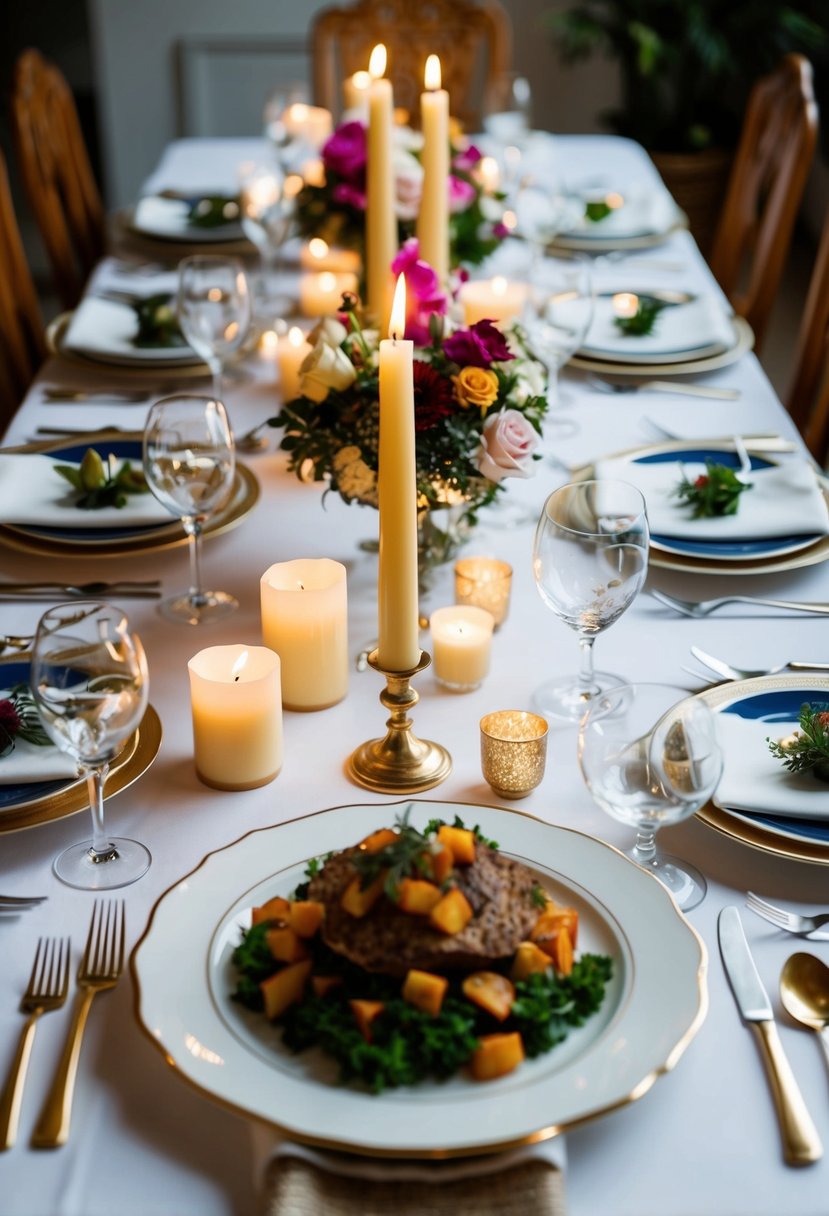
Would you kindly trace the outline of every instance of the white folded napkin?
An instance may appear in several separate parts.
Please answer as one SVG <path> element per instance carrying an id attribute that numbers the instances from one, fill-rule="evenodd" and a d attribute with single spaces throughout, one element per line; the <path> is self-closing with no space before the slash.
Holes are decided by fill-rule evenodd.
<path id="1" fill-rule="evenodd" d="M 665 189 L 636 187 L 610 188 L 624 197 L 624 204 L 599 220 L 590 220 L 586 218 L 583 207 L 580 221 L 564 235 L 591 238 L 599 240 L 614 238 L 624 239 L 667 232 L 681 220 L 682 215 L 670 194 Z M 584 194 L 582 200 L 584 207 L 595 198 L 600 199 L 602 195 Z M 610 190 L 603 190 L 602 194 L 609 194 Z"/>
<path id="2" fill-rule="evenodd" d="M 138 347 L 133 343 L 138 331 L 138 318 L 132 306 L 125 302 L 87 295 L 73 313 L 63 342 L 66 349 L 100 360 L 123 364 L 160 363 L 175 365 L 191 365 L 201 360 L 190 347 Z M 143 294 L 154 294 L 162 289 L 155 287 Z"/>
<path id="3" fill-rule="evenodd" d="M 761 470 L 755 470 L 749 475 L 752 487 L 741 494 L 736 515 L 692 519 L 690 507 L 672 496 L 684 473 L 691 482 L 706 470 L 703 463 L 671 461 L 652 463 L 638 463 L 626 456 L 598 460 L 594 466 L 596 479 L 618 479 L 636 486 L 645 497 L 651 534 L 687 539 L 718 541 L 772 538 L 814 533 L 829 534 L 829 512 L 811 466 L 804 461 L 795 461 Z"/>
<path id="4" fill-rule="evenodd" d="M 128 495 L 124 508 L 106 507 L 95 510 L 82 510 L 72 505 L 75 492 L 70 484 L 54 469 L 54 465 L 77 463 L 43 454 L 0 454 L 0 522 L 16 524 L 55 527 L 67 529 L 89 529 L 131 527 L 148 527 L 171 522 L 173 517 L 150 492 Z M 95 447 L 106 460 L 105 444 Z"/>
<path id="5" fill-rule="evenodd" d="M 0 759 L 0 785 L 25 784 L 76 777 L 78 772 L 77 765 L 73 759 L 53 745 L 39 746 L 28 742 L 18 736 L 15 740 L 13 750 Z M 10 689 L 0 690 L 0 701 L 8 698 Z"/>
<path id="6" fill-rule="evenodd" d="M 766 738 L 778 741 L 792 734 L 798 722 L 765 722 L 753 719 L 744 719 L 734 714 L 722 713 L 716 717 L 718 735 L 724 755 L 724 769 L 715 797 L 716 805 L 725 808 L 820 820 L 829 823 L 829 785 L 812 776 L 791 773 L 770 753 Z"/>
<path id="7" fill-rule="evenodd" d="M 132 227 L 138 231 L 150 235 L 202 242 L 220 242 L 238 239 L 243 235 L 241 225 L 235 220 L 213 227 L 204 227 L 193 224 L 189 218 L 190 206 L 185 199 L 149 195 L 138 200 L 133 213 Z M 188 190 L 188 198 L 206 197 L 215 194 L 231 194 L 232 190 Z"/>
<path id="8" fill-rule="evenodd" d="M 697 296 L 686 303 L 672 304 L 661 311 L 656 318 L 652 332 L 644 335 L 626 335 L 616 325 L 612 294 L 597 296 L 593 319 L 581 347 L 581 353 L 622 358 L 635 362 L 643 357 L 672 356 L 688 352 L 696 354 L 707 348 L 727 349 L 734 345 L 735 335 L 733 323 L 716 298 L 708 295 Z"/>

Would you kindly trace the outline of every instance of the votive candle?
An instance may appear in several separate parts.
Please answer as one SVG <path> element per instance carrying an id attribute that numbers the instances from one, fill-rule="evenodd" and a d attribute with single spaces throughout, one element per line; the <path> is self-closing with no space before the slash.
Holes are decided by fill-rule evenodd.
<path id="1" fill-rule="evenodd" d="M 337 273 L 326 270 L 319 273 L 304 272 L 300 281 L 300 310 L 303 315 L 310 318 L 336 315 L 340 310 L 343 294 L 347 292 L 356 294 L 358 285 L 357 276 L 352 273 Z"/>
<path id="2" fill-rule="evenodd" d="M 282 696 L 284 708 L 293 710 L 312 711 L 327 708 L 342 700 L 348 689 L 348 648 L 346 568 L 332 559 L 297 559 L 272 565 L 261 577 L 260 588 L 262 627 L 264 644 L 280 656 L 282 672 Z"/>
<path id="3" fill-rule="evenodd" d="M 460 558 L 454 566 L 456 603 L 460 605 L 472 605 L 485 609 L 492 615 L 496 628 L 502 624 L 507 617 L 511 592 L 512 568 L 507 562 L 494 558 L 479 556 Z"/>
<path id="4" fill-rule="evenodd" d="M 466 325 L 471 325 L 485 319 L 497 322 L 509 320 L 520 314 L 523 309 L 527 298 L 528 288 L 525 283 L 511 282 L 501 276 L 496 276 L 491 280 L 472 280 L 465 283 L 459 292 Z"/>
<path id="5" fill-rule="evenodd" d="M 491 644 L 494 622 L 492 615 L 483 608 L 457 605 L 436 610 L 430 617 L 433 663 L 436 678 L 442 685 L 456 691 L 468 691 L 479 687 L 489 671 Z"/>
<path id="6" fill-rule="evenodd" d="M 292 326 L 287 333 L 278 337 L 276 345 L 276 359 L 279 372 L 280 391 L 283 401 L 291 400 L 300 395 L 300 368 L 305 358 L 311 352 L 311 346 L 307 341 L 303 332 L 299 327 Z"/>

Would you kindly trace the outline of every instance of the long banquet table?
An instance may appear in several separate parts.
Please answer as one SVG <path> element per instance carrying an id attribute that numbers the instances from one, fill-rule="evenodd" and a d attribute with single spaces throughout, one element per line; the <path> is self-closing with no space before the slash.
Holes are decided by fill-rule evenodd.
<path id="1" fill-rule="evenodd" d="M 157 760 L 138 782 L 106 804 L 111 829 L 146 842 L 154 858 L 147 876 L 125 891 L 129 947 L 140 937 L 155 901 L 205 856 L 253 829 L 340 804 L 393 801 L 350 784 L 343 766 L 353 747 L 381 731 L 380 678 L 370 670 L 352 673 L 347 699 L 322 713 L 285 713 L 285 767 L 275 783 L 246 793 L 222 793 L 200 785 L 194 773 L 186 660 L 205 644 L 259 641 L 259 575 L 273 562 L 298 557 L 330 556 L 348 566 L 350 644 L 355 654 L 376 629 L 376 558 L 358 546 L 377 531 L 376 513 L 347 505 L 290 475 L 274 441 L 264 454 L 244 457 L 261 483 L 261 500 L 239 527 L 204 544 L 205 580 L 235 593 L 242 606 L 233 617 L 202 631 L 165 623 L 151 600 L 124 602 L 149 656 L 152 701 L 163 722 L 164 738 Z M 829 903 L 829 869 L 758 852 L 693 820 L 662 833 L 662 844 L 704 870 L 710 886 L 705 901 L 688 916 L 708 948 L 709 1009 L 705 1022 L 676 1065 L 641 1100 L 567 1133 L 569 1211 L 578 1216 L 824 1216 L 829 1205 L 829 1162 L 796 1171 L 783 1165 L 772 1100 L 752 1037 L 741 1023 L 719 959 L 715 921 L 722 906 L 742 903 L 747 889 L 806 908 Z M 70 1144 L 53 1152 L 38 1152 L 27 1145 L 68 1025 L 68 1007 L 41 1020 L 30 1067 L 18 1144 L 0 1158 L 0 1211 L 6 1216 L 223 1216 L 255 1209 L 250 1125 L 183 1084 L 137 1026 L 130 975 L 93 1005 L 80 1067 Z M 502 806 L 480 774 L 478 720 L 487 710 L 529 706 L 534 686 L 548 675 L 576 670 L 576 636 L 554 619 L 535 591 L 530 561 L 532 525 L 484 523 L 466 552 L 491 552 L 514 566 L 511 615 L 495 637 L 491 672 L 479 691 L 457 696 L 440 688 L 430 670 L 419 677 L 416 730 L 447 745 L 455 762 L 450 778 L 426 798 Z M 596 642 L 598 666 L 630 678 L 698 687 L 684 671 L 692 642 L 743 666 L 770 665 L 796 657 L 829 660 L 829 634 L 824 620 L 732 610 L 698 623 L 677 616 L 643 593 L 624 616 Z M 684 435 L 702 437 L 769 430 L 796 439 L 793 427 L 753 354 L 709 377 L 709 382 L 739 388 L 740 400 L 727 403 L 654 393 L 614 397 L 595 391 L 579 373 L 564 374 L 565 411 L 580 426 L 577 435 L 546 442 L 567 465 L 649 441 L 641 419 L 647 413 Z M 0 838 L 0 892 L 49 896 L 38 909 L 0 925 L 0 1071 L 8 1067 L 22 1020 L 17 1008 L 40 933 L 71 933 L 76 958 L 85 940 L 93 896 L 61 885 L 50 870 L 53 855 L 88 831 L 82 814 Z M 545 779 L 518 809 L 626 848 L 632 833 L 598 810 L 578 773 L 575 729 L 552 725 Z M 50 359 L 8 429 L 6 444 L 25 442 L 41 425 L 141 428 L 148 405 L 46 404 L 42 388 L 54 384 L 94 387 L 94 378 L 81 367 Z M 182 547 L 126 559 L 57 561 L 0 548 L 3 578 L 64 578 L 75 583 L 103 577 L 160 577 L 168 592 L 186 583 L 186 553 Z M 815 564 L 783 574 L 733 578 L 651 570 L 648 585 L 692 599 L 732 591 L 829 601 L 829 567 Z M 680 230 L 649 256 L 681 263 L 680 273 L 646 267 L 647 253 L 602 271 L 621 288 L 647 283 L 717 290 L 690 236 Z M 654 169 L 637 145 L 605 138 L 563 137 L 554 146 L 569 174 L 600 164 L 603 172 L 653 180 Z M 829 1147 L 829 1088 L 816 1040 L 780 1015 L 783 1042 L 827 1151 Z M 742 918 L 761 974 L 775 1001 L 780 967 L 790 952 L 805 947 L 829 962 L 829 942 L 788 939 L 745 910 Z M 231 383 L 226 398 L 238 433 L 276 411 L 273 365 L 254 355 L 247 379 Z M 169 148 L 164 166 L 234 163 L 256 149 L 249 141 L 187 142 Z M 532 480 L 510 485 L 510 498 L 534 511 L 565 474 L 545 459 Z M 0 632 L 31 633 L 39 609 L 23 602 L 0 604 Z M 429 598 L 430 607 L 452 602 L 451 567 L 444 567 Z"/>

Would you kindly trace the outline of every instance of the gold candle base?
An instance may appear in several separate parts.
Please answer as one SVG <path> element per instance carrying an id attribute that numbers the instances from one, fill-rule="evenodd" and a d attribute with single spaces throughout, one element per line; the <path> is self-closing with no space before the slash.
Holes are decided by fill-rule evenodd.
<path id="1" fill-rule="evenodd" d="M 439 744 L 418 739 L 412 732 L 412 721 L 407 715 L 420 698 L 411 685 L 411 678 L 430 665 L 430 654 L 422 651 L 419 663 L 415 668 L 404 672 L 386 672 L 378 666 L 376 649 L 368 657 L 368 664 L 385 677 L 388 686 L 380 695 L 380 701 L 391 713 L 387 723 L 388 731 L 385 737 L 367 741 L 354 751 L 347 762 L 346 771 L 356 783 L 372 791 L 388 793 L 415 794 L 432 788 L 447 778 L 452 768 L 452 760 L 448 751 Z"/>

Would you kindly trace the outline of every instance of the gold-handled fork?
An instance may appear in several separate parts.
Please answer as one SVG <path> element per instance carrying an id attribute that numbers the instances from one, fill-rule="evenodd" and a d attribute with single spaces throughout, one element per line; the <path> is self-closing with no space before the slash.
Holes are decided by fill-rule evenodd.
<path id="1" fill-rule="evenodd" d="M 42 1014 L 60 1008 L 65 1002 L 68 990 L 70 953 L 70 939 L 40 938 L 27 988 L 22 999 L 20 1009 L 29 1015 L 24 1025 L 3 1092 L 0 1096 L 0 1149 L 5 1150 L 12 1147 L 16 1139 L 26 1074 L 35 1036 L 37 1022 Z"/>
<path id="2" fill-rule="evenodd" d="M 58 1147 L 68 1140 L 75 1082 L 84 1030 L 92 1001 L 97 993 L 114 987 L 123 971 L 125 947 L 124 901 L 95 902 L 85 951 L 78 970 L 77 981 L 80 994 L 75 1006 L 72 1022 L 54 1078 L 32 1137 L 31 1146 L 41 1148 Z"/>

